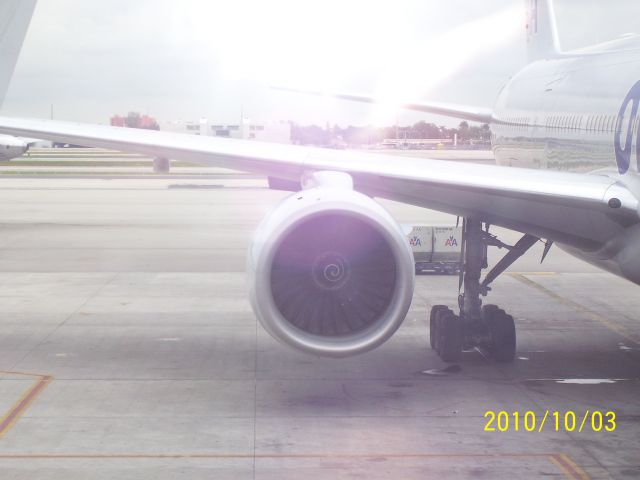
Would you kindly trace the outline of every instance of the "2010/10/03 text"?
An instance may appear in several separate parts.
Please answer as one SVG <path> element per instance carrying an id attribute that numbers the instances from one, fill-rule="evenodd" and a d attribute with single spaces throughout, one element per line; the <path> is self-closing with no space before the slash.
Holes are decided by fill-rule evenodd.
<path id="1" fill-rule="evenodd" d="M 577 413 L 571 410 L 564 412 L 546 410 L 543 415 L 532 411 L 521 412 L 515 411 L 511 412 L 503 411 L 486 411 L 484 415 L 486 420 L 484 431 L 491 432 L 523 431 L 530 432 L 555 431 L 578 432 L 589 431 L 598 432 L 602 431 L 612 432 L 617 428 L 616 413 L 612 411 L 587 410 L 583 413 Z"/>

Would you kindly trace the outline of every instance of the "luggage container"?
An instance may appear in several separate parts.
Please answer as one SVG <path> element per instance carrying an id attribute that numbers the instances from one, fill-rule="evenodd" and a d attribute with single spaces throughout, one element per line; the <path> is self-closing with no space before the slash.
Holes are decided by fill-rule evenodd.
<path id="1" fill-rule="evenodd" d="M 460 272 L 460 260 L 462 241 L 462 227 L 433 225 L 403 225 L 404 230 L 413 253 L 416 273 L 427 271 L 446 274 L 455 274 Z"/>

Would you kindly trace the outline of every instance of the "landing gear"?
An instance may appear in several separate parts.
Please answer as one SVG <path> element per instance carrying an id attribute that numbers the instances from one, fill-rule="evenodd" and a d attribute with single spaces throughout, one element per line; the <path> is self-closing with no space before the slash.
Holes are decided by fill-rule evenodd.
<path id="1" fill-rule="evenodd" d="M 506 245 L 489 233 L 489 225 L 483 225 L 482 221 L 466 217 L 463 226 L 463 258 L 460 281 L 460 285 L 463 289 L 458 298 L 459 316 L 445 305 L 437 305 L 432 308 L 430 316 L 430 344 L 444 362 L 455 362 L 460 359 L 462 351 L 480 348 L 498 362 L 511 362 L 515 358 L 516 342 L 514 318 L 495 305 L 482 305 L 481 296 L 486 296 L 490 290 L 489 284 L 540 239 L 526 233 L 514 246 Z M 487 246 L 507 247 L 508 252 L 485 277 L 481 283 L 480 279 L 482 270 L 487 268 Z"/>
<path id="2" fill-rule="evenodd" d="M 460 360 L 463 344 L 463 335 L 462 322 L 459 316 L 455 315 L 448 307 L 437 312 L 435 320 L 435 332 L 436 336 L 435 343 L 435 349 L 439 356 L 446 362 L 456 362 Z"/>
<path id="3" fill-rule="evenodd" d="M 435 349 L 437 333 L 437 329 L 436 325 L 438 321 L 437 318 L 441 311 L 447 310 L 452 311 L 445 305 L 436 305 L 432 307 L 430 314 L 430 345 L 432 349 Z"/>
<path id="4" fill-rule="evenodd" d="M 495 305 L 486 305 L 482 307 L 482 313 L 483 319 L 488 328 L 491 339 L 490 343 L 486 348 L 488 352 L 497 362 L 506 363 L 513 361 L 516 349 L 516 337 L 515 324 L 512 316 L 505 313 L 506 312 Z"/>
<path id="5" fill-rule="evenodd" d="M 457 315 L 449 308 L 443 305 L 437 305 L 432 308 L 430 316 L 430 342 L 431 348 L 435 350 L 442 360 L 446 362 L 456 362 L 460 360 L 463 348 L 464 338 L 463 324 L 461 318 Z"/>
<path id="6" fill-rule="evenodd" d="M 170 159 L 162 157 L 156 157 L 153 161 L 153 173 L 170 173 Z"/>

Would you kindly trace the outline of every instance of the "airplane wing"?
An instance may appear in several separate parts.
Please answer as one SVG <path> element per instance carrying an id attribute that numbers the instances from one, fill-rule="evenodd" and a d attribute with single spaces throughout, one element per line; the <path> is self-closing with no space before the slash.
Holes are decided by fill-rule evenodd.
<path id="1" fill-rule="evenodd" d="M 345 150 L 335 150 L 135 129 L 54 121 L 0 117 L 0 133 L 38 138 L 197 162 L 263 174 L 274 178 L 298 182 L 306 174 L 315 171 L 338 171 L 350 174 L 357 190 L 367 194 L 463 216 L 479 218 L 490 223 L 587 250 L 595 250 L 626 227 L 639 221 L 639 201 L 625 186 L 610 176 L 548 171 L 403 157 Z"/>
<path id="2" fill-rule="evenodd" d="M 20 140 L 25 144 L 30 146 L 43 140 L 40 139 L 23 137 L 16 137 Z"/>
<path id="3" fill-rule="evenodd" d="M 391 105 L 397 109 L 403 109 L 436 114 L 484 123 L 496 122 L 491 109 L 487 108 L 453 104 L 433 102 L 402 102 Z M 277 90 L 310 95 L 327 97 L 364 103 L 384 105 L 386 101 L 358 94 L 346 93 L 328 93 L 319 91 L 303 90 L 277 86 L 279 87 L 272 87 Z"/>

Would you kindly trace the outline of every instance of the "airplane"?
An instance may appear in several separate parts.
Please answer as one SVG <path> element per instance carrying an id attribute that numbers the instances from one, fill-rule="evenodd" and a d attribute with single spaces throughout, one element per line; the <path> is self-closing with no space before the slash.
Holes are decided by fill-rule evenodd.
<path id="1" fill-rule="evenodd" d="M 552 243 L 579 258 L 640 285 L 640 143 L 638 135 L 640 92 L 640 37 L 635 35 L 577 51 L 560 51 L 552 0 L 527 0 L 527 47 L 531 62 L 506 83 L 499 93 L 493 109 L 423 102 L 408 103 L 404 108 L 490 123 L 497 165 L 477 165 L 427 159 L 418 162 L 414 159 L 341 150 L 332 150 L 45 120 L 0 117 L 0 132 L 204 163 L 267 175 L 270 187 L 295 192 L 277 204 L 258 226 L 248 252 L 249 297 L 257 319 L 272 336 L 286 344 L 312 354 L 339 357 L 361 353 L 377 347 L 390 338 L 402 323 L 413 299 L 414 271 L 412 256 L 400 225 L 374 198 L 390 199 L 463 217 L 463 261 L 457 311 L 445 305 L 435 305 L 430 312 L 430 344 L 445 362 L 459 361 L 463 351 L 481 347 L 499 362 L 512 362 L 517 348 L 514 318 L 496 305 L 482 303 L 494 279 L 533 245 L 544 238 L 546 254 Z M 509 247 L 489 232 L 493 225 L 521 232 L 522 238 Z M 507 254 L 482 278 L 487 265 L 487 246 L 507 246 Z M 587 174 L 553 170 L 577 162 L 591 170 Z M 352 100 L 376 102 L 367 96 L 341 95 Z"/>
<path id="2" fill-rule="evenodd" d="M 32 0 L 27 0 L 21 5 L 17 2 L 3 2 L 0 6 L 0 57 L 2 61 L 2 68 L 0 68 L 0 108 L 2 103 L 16 63 L 36 2 Z M 0 161 L 4 161 L 21 156 L 28 151 L 30 145 L 38 141 L 34 139 L 28 139 L 7 135 L 0 135 Z"/>

